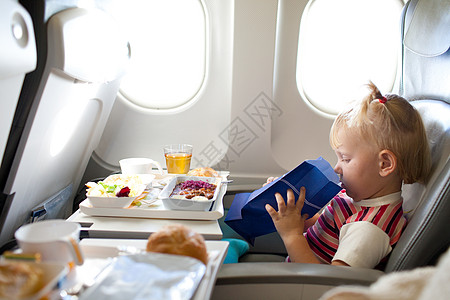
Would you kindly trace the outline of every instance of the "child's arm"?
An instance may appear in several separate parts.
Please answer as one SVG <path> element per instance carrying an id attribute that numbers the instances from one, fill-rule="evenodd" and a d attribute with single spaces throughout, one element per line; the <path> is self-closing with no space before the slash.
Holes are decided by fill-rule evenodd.
<path id="1" fill-rule="evenodd" d="M 266 209 L 272 218 L 278 232 L 283 240 L 291 261 L 299 263 L 321 263 L 310 248 L 308 243 L 303 233 L 307 228 L 315 223 L 319 217 L 319 213 L 307 220 L 307 214 L 301 216 L 301 211 L 303 207 L 305 198 L 305 190 L 302 186 L 297 204 L 295 201 L 295 196 L 292 190 L 289 189 L 287 193 L 287 203 L 285 203 L 283 197 L 278 193 L 275 195 L 278 206 L 278 213 L 273 207 L 268 204 L 266 205 Z M 334 265 L 349 266 L 344 261 L 336 260 L 330 264 Z"/>
<path id="2" fill-rule="evenodd" d="M 292 262 L 307 263 L 320 263 L 310 248 L 306 239 L 303 235 L 307 215 L 301 216 L 301 211 L 304 204 L 305 196 L 305 190 L 302 186 L 297 204 L 295 201 L 295 196 L 292 190 L 287 190 L 287 204 L 279 193 L 275 194 L 278 206 L 278 212 L 268 204 L 266 205 L 266 209 L 270 215 L 285 245 L 287 251 Z"/>

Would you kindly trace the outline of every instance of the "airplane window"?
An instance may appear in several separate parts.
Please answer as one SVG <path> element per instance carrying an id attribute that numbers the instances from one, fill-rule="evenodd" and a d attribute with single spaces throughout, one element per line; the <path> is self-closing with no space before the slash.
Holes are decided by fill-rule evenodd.
<path id="1" fill-rule="evenodd" d="M 200 88 L 205 77 L 206 35 L 206 21 L 204 9 L 200 0 L 145 0 L 147 1 L 134 0 L 130 1 L 112 1 L 107 9 L 121 22 L 129 39 L 131 51 L 130 65 L 121 83 L 120 93 L 130 101 L 145 108 L 162 109 L 174 108 L 184 104 L 193 98 Z"/>
<path id="2" fill-rule="evenodd" d="M 334 115 L 338 113 L 346 102 L 354 99 L 361 90 L 361 86 L 371 80 L 380 87 L 382 92 L 390 92 L 394 84 L 397 68 L 397 57 L 399 49 L 400 25 L 401 10 L 404 4 L 402 0 L 310 0 L 303 14 L 300 26 L 297 59 L 296 77 L 298 90 L 302 96 L 313 108 L 322 113 Z"/>

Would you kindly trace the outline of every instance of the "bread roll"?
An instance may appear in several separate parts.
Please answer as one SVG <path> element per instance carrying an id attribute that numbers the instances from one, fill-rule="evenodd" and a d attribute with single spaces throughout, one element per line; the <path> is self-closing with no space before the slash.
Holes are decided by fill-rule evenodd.
<path id="1" fill-rule="evenodd" d="M 163 227 L 161 230 L 150 235 L 146 248 L 148 252 L 153 252 L 189 256 L 198 259 L 206 265 L 208 261 L 208 255 L 204 239 L 201 235 L 187 227 L 180 224 L 174 224 Z"/>
<path id="2" fill-rule="evenodd" d="M 33 268 L 30 264 L 23 262 L 0 262 L 0 299 L 16 299 L 32 295 L 33 293 L 37 292 L 42 285 L 42 276 L 43 274 L 41 269 Z"/>

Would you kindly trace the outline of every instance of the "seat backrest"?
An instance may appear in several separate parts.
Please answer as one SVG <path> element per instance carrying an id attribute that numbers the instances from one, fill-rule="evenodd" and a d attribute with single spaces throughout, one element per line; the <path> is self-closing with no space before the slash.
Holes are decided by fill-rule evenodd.
<path id="1" fill-rule="evenodd" d="M 399 93 L 407 99 L 436 99 L 450 102 L 450 53 L 449 49 L 450 45 L 450 1 L 446 0 L 411 0 L 404 6 L 402 17 L 402 40 L 401 75 L 400 80 Z"/>
<path id="2" fill-rule="evenodd" d="M 25 74 L 35 69 L 37 56 L 32 19 L 26 10 L 17 2 L 13 0 L 5 0 L 0 2 L 0 46 L 0 84 L 1 98 L 0 121 L 0 162 L 2 161 L 3 155 L 8 139 L 12 122 L 22 86 Z"/>
<path id="3" fill-rule="evenodd" d="M 402 16 L 402 71 L 400 83 L 400 94 L 407 99 L 416 101 L 411 102 L 417 109 L 421 115 L 426 128 L 432 156 L 432 173 L 426 184 L 403 185 L 404 210 L 409 221 L 404 233 L 392 253 L 386 268 L 387 272 L 412 268 L 431 264 L 450 246 L 450 227 L 448 226 L 450 217 L 450 201 L 449 197 L 450 173 L 450 72 L 450 0 L 412 0 L 405 5 Z"/>
<path id="4" fill-rule="evenodd" d="M 0 88 L 1 93 L 0 108 L 0 220 L 0 230 L 3 222 L 3 212 L 9 209 L 3 192 L 7 176 L 9 173 L 11 161 L 14 154 L 11 150 L 16 148 L 16 129 L 20 127 L 16 117 L 19 113 L 23 111 L 24 104 L 19 99 L 26 74 L 36 69 L 37 65 L 37 51 L 32 18 L 26 9 L 20 4 L 18 0 L 1 0 L 0 5 Z"/>
<path id="5" fill-rule="evenodd" d="M 130 56 L 130 51 L 127 39 L 122 35 L 119 22 L 100 10 L 94 9 L 70 8 L 53 14 L 45 25 L 46 31 L 47 49 L 45 65 L 36 94 L 30 95 L 34 98 L 3 192 L 7 195 L 5 208 L 2 212 L 1 221 L 0 244 L 4 244 L 13 237 L 15 230 L 32 218 L 36 220 L 44 218 L 66 218 L 71 212 L 73 199 L 92 152 L 97 146 L 118 91 L 121 78 L 125 72 Z"/>
<path id="6" fill-rule="evenodd" d="M 450 104 L 441 101 L 431 100 L 420 100 L 412 103 L 420 112 L 426 128 L 431 148 L 432 160 L 432 173 L 426 185 L 415 183 L 411 185 L 404 185 L 403 190 L 404 203 L 412 202 L 418 205 L 410 213 L 410 218 L 407 226 L 397 245 L 393 250 L 386 268 L 386 272 L 408 269 L 431 264 L 450 246 L 450 229 L 449 225 L 450 215 L 450 163 L 449 159 L 450 151 Z"/>

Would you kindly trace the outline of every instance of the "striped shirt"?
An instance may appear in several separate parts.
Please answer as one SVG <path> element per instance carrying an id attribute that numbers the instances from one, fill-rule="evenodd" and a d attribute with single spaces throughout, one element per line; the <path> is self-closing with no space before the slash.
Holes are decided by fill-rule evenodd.
<path id="1" fill-rule="evenodd" d="M 406 224 L 406 220 L 403 214 L 401 192 L 392 194 L 374 199 L 363 200 L 355 202 L 345 194 L 339 193 L 324 210 L 314 225 L 309 228 L 305 234 L 310 247 L 319 259 L 326 263 L 331 263 L 338 250 L 347 255 L 352 261 L 352 256 L 362 259 L 356 256 L 372 255 L 360 249 L 376 248 L 372 243 L 371 237 L 366 236 L 375 230 L 378 235 L 382 235 L 381 241 L 385 241 L 386 245 L 381 245 L 380 249 L 387 249 L 381 251 L 383 257 L 376 257 L 374 266 L 385 256 L 389 253 L 398 240 Z M 362 222 L 352 228 L 359 228 L 349 231 L 347 229 L 357 222 Z M 346 233 L 351 232 L 346 239 L 344 239 L 342 232 Z M 370 230 L 361 230 L 360 228 L 367 228 Z M 345 230 L 341 231 L 344 226 L 346 226 Z M 345 245 L 341 243 L 345 240 Z M 367 245 L 360 245 L 363 243 Z"/>

